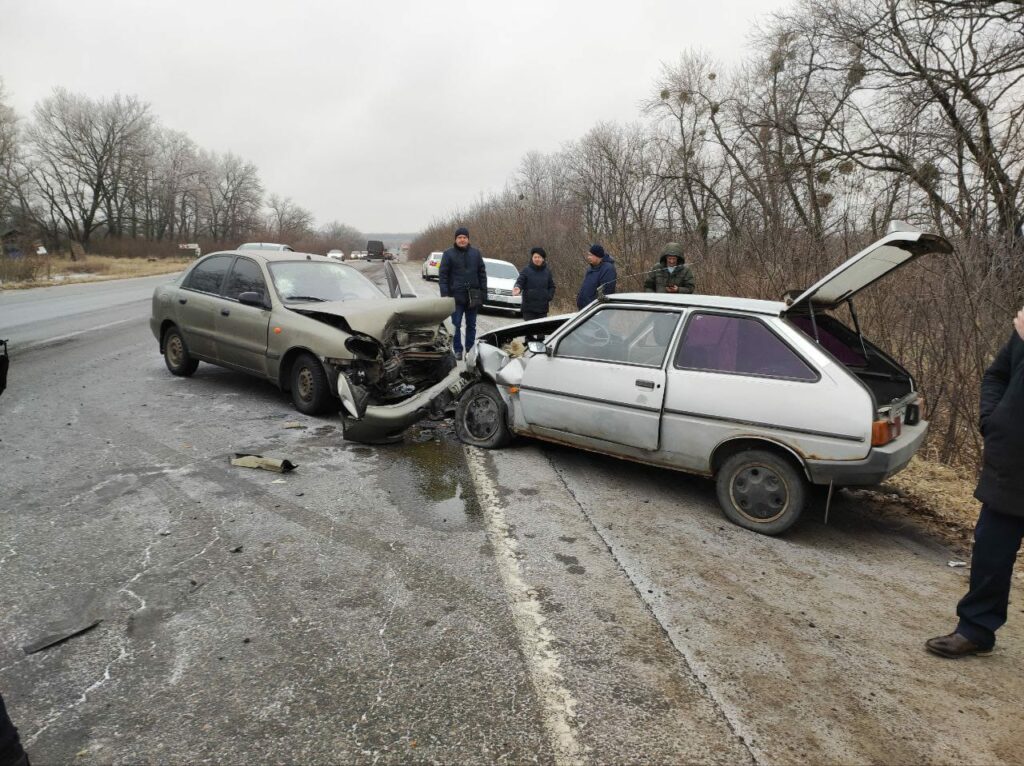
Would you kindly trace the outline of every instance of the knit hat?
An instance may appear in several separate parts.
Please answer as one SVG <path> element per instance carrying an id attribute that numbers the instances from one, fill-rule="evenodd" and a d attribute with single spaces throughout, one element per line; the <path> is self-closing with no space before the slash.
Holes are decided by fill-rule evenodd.
<path id="1" fill-rule="evenodd" d="M 468 228 L 464 227 L 458 227 L 455 232 L 455 237 L 463 235 L 469 237 L 469 232 Z"/>
<path id="2" fill-rule="evenodd" d="M 531 259 L 534 254 L 538 254 L 546 260 L 546 253 L 544 248 L 538 246 L 531 248 L 530 253 Z"/>
<path id="3" fill-rule="evenodd" d="M 607 254 L 601 244 L 593 243 L 589 248 L 588 252 L 593 255 L 597 256 L 603 260 L 607 255 Z"/>

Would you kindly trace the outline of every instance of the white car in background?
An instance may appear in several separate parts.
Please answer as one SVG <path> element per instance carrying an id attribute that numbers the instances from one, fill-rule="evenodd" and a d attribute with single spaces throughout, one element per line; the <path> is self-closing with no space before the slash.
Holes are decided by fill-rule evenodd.
<path id="1" fill-rule="evenodd" d="M 484 306 L 511 310 L 520 316 L 522 312 L 522 295 L 513 295 L 513 289 L 519 274 L 519 269 L 512 263 L 498 259 L 483 258 L 487 274 L 487 287 L 484 302 Z"/>
<path id="2" fill-rule="evenodd" d="M 428 257 L 424 261 L 421 271 L 421 275 L 424 280 L 428 280 L 432 278 L 436 280 L 439 276 L 439 268 L 443 253 L 440 251 L 430 252 Z"/>
<path id="3" fill-rule="evenodd" d="M 345 260 L 345 257 L 343 251 L 338 249 L 331 249 L 326 255 L 330 258 L 337 260 Z"/>

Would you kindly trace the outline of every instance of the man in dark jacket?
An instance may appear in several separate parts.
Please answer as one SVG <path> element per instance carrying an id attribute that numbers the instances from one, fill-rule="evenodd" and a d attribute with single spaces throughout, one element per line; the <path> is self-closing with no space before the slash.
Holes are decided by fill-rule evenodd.
<path id="1" fill-rule="evenodd" d="M 454 246 L 444 251 L 439 268 L 439 283 L 441 297 L 453 297 L 456 305 L 452 317 L 454 329 L 453 349 L 457 359 L 462 359 L 464 351 L 470 350 L 475 342 L 477 313 L 482 304 L 487 283 L 485 266 L 481 252 L 470 245 L 468 228 L 461 227 L 456 230 Z M 465 317 L 465 344 L 463 347 L 461 327 Z"/>
<path id="2" fill-rule="evenodd" d="M 958 625 L 953 633 L 928 640 L 925 645 L 929 651 L 950 658 L 990 654 L 995 642 L 995 631 L 1006 622 L 1013 566 L 1024 535 L 1024 309 L 1014 319 L 1015 332 L 984 374 L 981 387 L 980 426 L 984 441 L 983 466 L 975 496 L 982 504 L 974 535 L 969 590 L 957 605 Z"/>
<path id="3" fill-rule="evenodd" d="M 549 305 L 555 294 L 555 284 L 551 273 L 546 264 L 546 251 L 541 247 L 533 247 L 530 252 L 530 263 L 522 269 L 513 289 L 513 295 L 522 295 L 522 316 L 524 320 L 539 319 L 547 316 L 549 311 Z"/>
<path id="4" fill-rule="evenodd" d="M 609 295 L 615 292 L 615 284 L 617 277 L 614 261 L 600 244 L 592 244 L 585 256 L 589 266 L 586 272 L 577 296 L 577 306 L 580 310 L 596 299 L 598 286 L 602 288 L 604 294 Z"/>
<path id="5" fill-rule="evenodd" d="M 695 283 L 692 272 L 685 264 L 682 245 L 675 242 L 669 242 L 663 249 L 658 266 L 654 267 L 648 274 L 644 284 L 644 292 L 669 293 L 685 293 L 692 294 L 695 290 Z"/>

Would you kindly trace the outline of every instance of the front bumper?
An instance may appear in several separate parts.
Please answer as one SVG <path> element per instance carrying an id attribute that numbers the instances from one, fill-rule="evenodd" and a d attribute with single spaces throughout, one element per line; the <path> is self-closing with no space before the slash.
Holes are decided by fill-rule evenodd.
<path id="1" fill-rule="evenodd" d="M 828 484 L 833 481 L 836 486 L 869 485 L 878 484 L 903 469 L 910 461 L 921 445 L 927 433 L 928 421 L 922 421 L 913 426 L 904 426 L 902 435 L 890 444 L 879 447 L 872 447 L 867 458 L 857 461 L 831 461 L 807 460 L 806 465 L 811 482 L 815 484 Z"/>
<path id="2" fill-rule="evenodd" d="M 516 310 L 520 310 L 522 305 L 522 295 L 514 296 L 510 294 L 500 294 L 488 290 L 485 295 L 484 302 L 485 305 L 498 307 Z"/>
<path id="3" fill-rule="evenodd" d="M 366 443 L 385 443 L 398 441 L 406 429 L 431 413 L 442 413 L 471 381 L 457 365 L 445 378 L 432 386 L 398 403 L 387 405 L 368 405 L 362 418 L 355 418 L 343 407 L 341 413 L 344 439 Z M 346 382 L 339 377 L 339 389 Z"/>

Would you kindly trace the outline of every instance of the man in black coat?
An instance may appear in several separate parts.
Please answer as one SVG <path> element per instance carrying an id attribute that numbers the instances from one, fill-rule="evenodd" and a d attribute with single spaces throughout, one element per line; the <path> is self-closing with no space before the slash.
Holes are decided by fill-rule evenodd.
<path id="1" fill-rule="evenodd" d="M 550 270 L 546 264 L 546 251 L 541 247 L 533 247 L 530 252 L 530 263 L 522 269 L 513 289 L 513 295 L 522 295 L 522 316 L 524 320 L 529 320 L 542 318 L 548 315 L 550 303 L 555 293 L 555 284 Z"/>
<path id="2" fill-rule="evenodd" d="M 444 251 L 439 268 L 439 283 L 441 297 L 453 297 L 456 305 L 452 317 L 454 333 L 453 349 L 457 359 L 462 359 L 464 351 L 469 351 L 475 342 L 477 313 L 482 304 L 487 283 L 485 266 L 481 252 L 470 245 L 468 228 L 460 227 L 456 230 L 454 246 Z M 461 327 L 465 317 L 465 344 L 463 347 Z"/>
<path id="3" fill-rule="evenodd" d="M 984 374 L 981 387 L 980 426 L 984 441 L 983 466 L 975 497 L 983 504 L 975 529 L 969 590 L 957 605 L 958 625 L 953 633 L 928 640 L 925 647 L 933 653 L 950 658 L 990 654 L 995 642 L 995 631 L 1006 622 L 1013 566 L 1024 535 L 1024 309 L 1014 319 L 1015 331 Z"/>
<path id="4" fill-rule="evenodd" d="M 23 749 L 19 738 L 18 731 L 8 716 L 2 696 L 0 696 L 0 766 L 29 766 L 28 756 Z"/>

